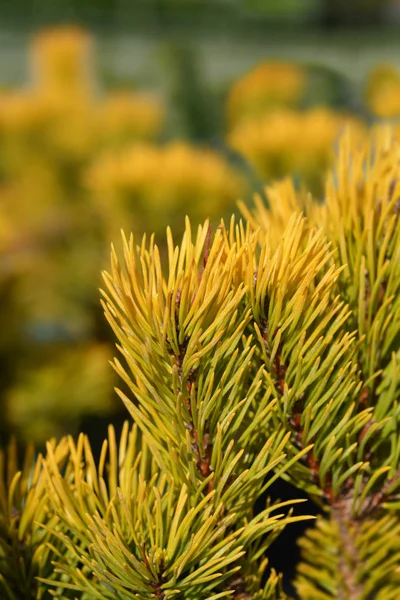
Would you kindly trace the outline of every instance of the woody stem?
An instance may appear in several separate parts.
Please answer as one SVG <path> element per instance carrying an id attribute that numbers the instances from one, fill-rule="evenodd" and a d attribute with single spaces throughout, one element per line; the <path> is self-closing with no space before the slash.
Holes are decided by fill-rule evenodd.
<path id="1" fill-rule="evenodd" d="M 341 582 L 339 583 L 338 596 L 338 600 L 359 600 L 362 596 L 362 585 L 357 581 L 358 568 L 360 560 L 356 544 L 356 539 L 360 525 L 351 515 L 351 509 L 352 497 L 343 497 L 335 500 L 331 509 L 331 517 L 337 526 L 340 539 L 340 544 L 338 566 L 341 577 Z"/>

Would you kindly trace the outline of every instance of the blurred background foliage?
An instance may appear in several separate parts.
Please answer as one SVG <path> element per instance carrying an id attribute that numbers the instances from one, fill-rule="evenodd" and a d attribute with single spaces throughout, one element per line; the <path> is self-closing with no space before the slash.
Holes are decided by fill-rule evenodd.
<path id="1" fill-rule="evenodd" d="M 197 224 L 209 216 L 214 222 L 236 210 L 236 199 L 248 200 L 273 179 L 291 175 L 320 198 L 324 174 L 331 162 L 337 138 L 347 125 L 361 141 L 375 121 L 388 120 L 400 134 L 400 79 L 397 26 L 400 22 L 400 1 L 256 0 L 15 0 L 3 3 L 0 34 L 0 444 L 13 432 L 22 442 L 35 441 L 40 447 L 48 437 L 83 429 L 103 437 L 107 422 L 125 414 L 113 391 L 114 377 L 108 361 L 114 353 L 112 337 L 103 319 L 98 300 L 101 268 L 107 267 L 111 240 L 118 243 L 120 227 L 138 234 L 155 232 L 162 249 L 165 227 L 171 225 L 175 236 L 181 235 L 185 213 Z"/>

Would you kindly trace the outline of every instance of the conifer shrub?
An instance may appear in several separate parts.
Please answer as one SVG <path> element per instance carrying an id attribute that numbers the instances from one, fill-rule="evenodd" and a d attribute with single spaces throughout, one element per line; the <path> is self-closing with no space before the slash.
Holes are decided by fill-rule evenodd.
<path id="1" fill-rule="evenodd" d="M 14 446 L 0 456 L 0 591 L 7 600 L 54 598 L 94 600 L 207 599 L 267 600 L 288 598 L 278 573 L 268 567 L 269 546 L 284 529 L 303 517 L 293 516 L 293 502 L 269 501 L 257 512 L 254 505 L 280 477 L 290 482 L 320 506 L 321 512 L 300 541 L 302 556 L 293 585 L 300 600 L 396 600 L 400 583 L 400 467 L 399 398 L 400 282 L 400 147 L 382 130 L 367 144 L 359 148 L 348 135 L 342 139 L 334 172 L 327 179 L 324 205 L 296 192 L 288 181 L 270 188 L 268 208 L 258 200 L 254 209 L 242 208 L 246 222 L 232 220 L 212 232 L 207 221 L 194 232 L 188 219 L 180 246 L 167 230 L 168 255 L 164 264 L 153 236 L 137 242 L 132 236 L 124 237 L 121 258 L 113 251 L 110 272 L 104 275 L 103 307 L 118 340 L 119 357 L 113 365 L 125 384 L 119 394 L 135 424 L 124 424 L 119 441 L 112 426 L 97 461 L 86 436 L 50 441 L 43 456 L 36 457 L 30 448 L 20 471 Z"/>

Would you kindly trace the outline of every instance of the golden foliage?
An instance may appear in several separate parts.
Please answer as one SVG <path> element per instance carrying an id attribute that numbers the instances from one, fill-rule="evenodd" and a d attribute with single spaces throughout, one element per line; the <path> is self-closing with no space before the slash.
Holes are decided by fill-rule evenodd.
<path id="1" fill-rule="evenodd" d="M 230 133 L 228 139 L 233 148 L 242 154 L 255 168 L 258 174 L 264 181 L 273 178 L 278 178 L 294 175 L 300 176 L 305 183 L 320 192 L 323 176 L 334 159 L 334 144 L 346 127 L 351 129 L 355 140 L 364 140 L 366 133 L 364 125 L 354 117 L 343 115 L 322 107 L 317 107 L 301 112 L 288 109 L 278 109 L 264 114 L 257 118 L 250 118 L 239 123 Z"/>
<path id="2" fill-rule="evenodd" d="M 115 92 L 107 95 L 100 103 L 97 109 L 96 121 L 96 128 L 101 143 L 108 147 L 112 147 L 125 142 L 130 142 L 134 139 L 143 140 L 157 137 L 162 129 L 164 117 L 162 108 L 153 96 L 143 93 Z"/>
<path id="3" fill-rule="evenodd" d="M 31 45 L 31 66 L 34 86 L 48 92 L 53 92 L 69 95 L 85 95 L 91 92 L 94 81 L 94 73 L 92 51 L 93 42 L 90 35 L 84 30 L 78 27 L 68 26 L 45 30 L 34 36 Z"/>
<path id="4" fill-rule="evenodd" d="M 366 101 L 368 106 L 372 113 L 378 117 L 387 118 L 398 117 L 400 114 L 400 74 L 395 67 L 388 65 L 381 65 L 372 70 L 369 75 L 366 86 Z"/>
<path id="5" fill-rule="evenodd" d="M 258 116 L 270 108 L 278 106 L 297 106 L 305 90 L 307 78 L 306 70 L 297 64 L 274 61 L 261 63 L 237 80 L 230 89 L 227 101 L 228 122 L 230 127 L 236 126 L 238 122 L 250 116 Z"/>
<path id="6" fill-rule="evenodd" d="M 400 476 L 399 407 L 400 272 L 399 181 L 400 148 L 388 130 L 380 130 L 362 145 L 349 129 L 340 142 L 334 170 L 327 179 L 324 206 L 296 190 L 287 179 L 267 190 L 269 208 L 257 200 L 255 212 L 245 209 L 248 223 L 222 222 L 213 236 L 208 220 L 193 234 L 189 219 L 180 245 L 175 245 L 171 230 L 167 230 L 166 266 L 153 235 L 136 243 L 133 235 L 123 238 L 123 259 L 113 249 L 110 273 L 105 273 L 104 310 L 117 337 L 122 358 L 113 362 L 126 387 L 119 394 L 136 423 L 131 431 L 124 425 L 119 448 L 112 428 L 102 449 L 97 469 L 88 440 L 82 434 L 76 442 L 70 437 L 48 445 L 46 457 L 35 468 L 46 477 L 33 476 L 34 489 L 43 489 L 45 512 L 38 515 L 51 542 L 45 549 L 56 554 L 55 569 L 43 575 L 34 559 L 44 551 L 40 541 L 25 562 L 39 573 L 38 589 L 48 585 L 68 598 L 77 592 L 98 598 L 164 599 L 213 600 L 239 593 L 261 600 L 285 598 L 275 572 L 263 582 L 268 547 L 285 525 L 300 518 L 278 512 L 289 503 L 269 504 L 255 516 L 254 504 L 279 477 L 290 481 L 320 503 L 323 512 L 315 528 L 302 539 L 303 557 L 295 584 L 302 600 L 356 597 L 395 600 L 398 589 Z M 8 574 L 14 559 L 22 565 L 9 497 L 14 498 L 15 483 L 0 486 L 0 519 L 5 532 L 1 557 Z M 33 514 L 30 503 L 22 498 L 21 523 Z M 30 532 L 38 525 L 29 521 Z"/>
<path id="7" fill-rule="evenodd" d="M 236 172 L 220 154 L 212 150 L 197 148 L 183 142 L 172 142 L 158 147 L 147 144 L 137 144 L 121 151 L 105 154 L 94 163 L 87 177 L 87 185 L 105 213 L 108 222 L 112 223 L 114 214 L 125 214 L 125 220 L 133 219 L 129 215 L 135 215 L 141 225 L 149 221 L 156 231 L 161 228 L 166 217 L 174 224 L 187 210 L 191 216 L 195 221 L 206 213 L 212 219 L 217 217 L 233 204 L 237 198 L 247 195 L 248 189 L 246 180 Z M 135 223 L 136 230 L 141 228 Z"/>

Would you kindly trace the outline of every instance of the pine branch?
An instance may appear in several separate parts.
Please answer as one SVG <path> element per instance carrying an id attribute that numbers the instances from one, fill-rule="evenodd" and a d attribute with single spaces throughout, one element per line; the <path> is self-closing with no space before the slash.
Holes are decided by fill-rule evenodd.
<path id="1" fill-rule="evenodd" d="M 270 505 L 260 514 L 246 522 L 241 515 L 226 511 L 222 502 L 215 503 L 215 496 L 226 498 L 232 491 L 233 485 L 226 490 L 223 483 L 194 503 L 188 486 L 179 484 L 167 473 L 159 473 L 146 443 L 139 435 L 137 425 L 129 431 L 126 422 L 118 446 L 112 427 L 102 452 L 99 469 L 95 466 L 87 438 L 81 435 L 76 444 L 70 437 L 61 443 L 69 449 L 67 470 L 60 470 L 53 449 L 49 447 L 45 467 L 49 495 L 54 510 L 64 524 L 63 531 L 46 528 L 58 541 L 63 549 L 55 562 L 55 572 L 59 574 L 58 581 L 40 578 L 45 584 L 83 593 L 90 591 L 94 598 L 102 599 L 119 597 L 138 600 L 158 598 L 167 600 L 184 596 L 191 600 L 232 596 L 232 581 L 236 580 L 246 553 L 254 568 L 271 542 L 286 524 L 300 519 L 281 512 L 289 503 Z M 272 572 L 261 595 L 254 594 L 255 599 L 275 600 L 279 593 L 280 579 Z M 261 562 L 258 580 L 259 589 L 265 565 Z M 72 539 L 68 532 L 75 532 Z"/>
<path id="2" fill-rule="evenodd" d="M 133 238 L 125 244 L 125 261 L 122 267 L 114 254 L 111 274 L 104 274 L 108 290 L 104 304 L 107 317 L 120 341 L 126 367 L 118 361 L 114 366 L 132 390 L 132 398 L 122 397 L 127 407 L 142 430 L 161 468 L 172 473 L 176 480 L 187 483 L 194 494 L 206 493 L 223 483 L 223 489 L 232 487 L 238 477 L 242 483 L 242 496 L 237 487 L 228 510 L 248 511 L 263 485 L 261 476 L 254 478 L 256 464 L 264 474 L 268 460 L 283 460 L 283 436 L 283 426 L 278 427 L 275 418 L 276 403 L 264 386 L 264 368 L 253 369 L 256 349 L 252 334 L 247 331 L 250 320 L 250 312 L 244 301 L 246 289 L 243 282 L 235 286 L 239 258 L 245 256 L 245 248 L 229 247 L 226 230 L 222 224 L 212 240 L 208 223 L 199 228 L 196 240 L 192 241 L 188 222 L 181 248 L 174 248 L 172 237 L 168 234 L 169 274 L 164 278 L 157 247 L 151 241 L 148 250 L 145 241 L 136 249 Z"/>
<path id="3" fill-rule="evenodd" d="M 39 599 L 43 597 L 47 588 L 37 580 L 38 576 L 48 578 L 57 586 L 57 577 L 52 566 L 52 561 L 60 552 L 60 548 L 55 537 L 42 529 L 42 525 L 54 528 L 60 528 L 60 521 L 51 509 L 43 474 L 43 455 L 35 456 L 33 445 L 27 448 L 22 465 L 18 463 L 16 442 L 12 439 L 6 451 L 0 451 L 0 596 L 6 600 Z M 65 461 L 65 448 L 62 443 L 55 450 L 55 445 L 52 441 L 49 445 L 54 453 L 54 460 L 61 468 Z M 64 598 L 73 598 L 68 593 Z"/>
<path id="4" fill-rule="evenodd" d="M 391 581 L 397 580 L 392 568 L 397 547 L 391 542 L 380 541 L 389 565 L 384 577 L 375 563 L 368 573 L 363 570 L 362 548 L 366 530 L 381 522 L 388 509 L 393 513 L 392 527 L 398 526 L 399 488 L 398 464 L 400 453 L 399 436 L 399 411 L 400 271 L 399 184 L 397 173 L 400 162 L 400 148 L 385 131 L 380 131 L 362 148 L 356 148 L 349 133 L 342 138 L 334 174 L 327 179 L 326 204 L 321 206 L 296 194 L 287 182 L 269 190 L 270 208 L 266 209 L 258 200 L 254 214 L 246 212 L 253 226 L 262 226 L 257 238 L 262 249 L 268 245 L 269 230 L 274 226 L 285 241 L 275 241 L 283 256 L 292 211 L 305 211 L 308 216 L 307 226 L 302 230 L 311 237 L 314 225 L 326 235 L 330 256 L 313 274 L 311 257 L 306 261 L 307 267 L 297 286 L 308 277 L 312 290 L 318 290 L 319 281 L 330 281 L 329 301 L 319 300 L 319 307 L 327 306 L 327 316 L 335 310 L 335 301 L 344 303 L 342 316 L 333 336 L 329 334 L 329 322 L 322 312 L 315 311 L 311 329 L 305 326 L 299 301 L 273 295 L 271 282 L 261 286 L 260 305 L 252 309 L 260 343 L 260 354 L 269 374 L 268 384 L 279 401 L 280 419 L 292 432 L 292 454 L 304 450 L 304 444 L 312 442 L 313 446 L 293 468 L 290 480 L 320 498 L 335 528 L 332 544 L 339 559 L 323 590 L 310 566 L 322 548 L 311 547 L 306 556 L 307 564 L 299 567 L 300 577 L 298 587 L 302 598 L 370 598 L 372 588 L 383 598 L 392 598 Z M 317 352 L 310 352 L 315 385 L 304 385 L 310 377 L 304 367 L 308 356 L 302 347 L 291 359 L 290 350 L 303 344 L 301 334 L 319 345 Z M 271 332 L 271 316 L 278 305 L 288 306 L 286 315 L 282 311 Z M 307 235 L 298 246 L 295 256 L 307 251 Z M 287 279 L 283 275 L 276 290 L 282 293 Z M 321 341 L 312 335 L 314 326 L 322 334 Z M 291 273 L 292 266 L 288 261 L 281 273 Z M 268 302 L 263 315 L 262 310 L 266 289 Z M 326 350 L 321 352 L 320 344 L 330 340 Z M 290 317 L 289 306 L 294 312 L 297 303 L 296 317 Z M 259 264 L 257 266 L 257 282 L 261 281 Z M 335 269 L 335 276 L 329 280 L 330 269 Z M 334 356 L 329 352 L 337 342 Z M 331 373 L 336 383 L 329 384 Z"/>
<path id="5" fill-rule="evenodd" d="M 352 496 L 347 497 L 343 497 L 332 503 L 332 519 L 337 525 L 343 553 L 339 556 L 338 563 L 338 570 L 340 577 L 338 589 L 338 598 L 341 600 L 358 600 L 362 598 L 363 586 L 357 579 L 357 570 L 360 562 L 360 558 L 356 544 L 356 538 L 359 533 L 359 524 L 352 517 Z"/>

